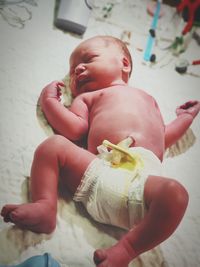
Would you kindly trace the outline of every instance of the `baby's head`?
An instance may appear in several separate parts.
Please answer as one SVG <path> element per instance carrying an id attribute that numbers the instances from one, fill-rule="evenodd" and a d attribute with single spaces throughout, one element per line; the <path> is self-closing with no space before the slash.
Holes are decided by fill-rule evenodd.
<path id="1" fill-rule="evenodd" d="M 118 38 L 112 36 L 106 35 L 104 36 L 97 36 L 93 38 L 99 38 L 103 40 L 106 48 L 111 49 L 112 49 L 114 45 L 119 51 L 123 53 L 123 54 L 127 59 L 130 65 L 130 68 L 129 77 L 131 76 L 132 68 L 132 58 L 130 53 L 129 50 L 124 42 Z"/>
<path id="2" fill-rule="evenodd" d="M 84 92 L 94 91 L 115 85 L 127 84 L 132 70 L 132 61 L 130 53 L 128 49 L 124 43 L 120 39 L 110 36 L 97 36 L 84 41 L 79 45 L 78 45 L 72 53 L 70 59 L 70 85 L 73 95 L 76 96 Z"/>

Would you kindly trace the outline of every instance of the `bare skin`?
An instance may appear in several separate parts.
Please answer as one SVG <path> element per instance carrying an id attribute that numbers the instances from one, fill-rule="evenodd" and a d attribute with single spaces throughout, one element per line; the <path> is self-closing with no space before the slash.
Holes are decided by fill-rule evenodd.
<path id="1" fill-rule="evenodd" d="M 115 144 L 130 136 L 134 139 L 133 146 L 141 146 L 150 150 L 162 161 L 165 149 L 173 144 L 185 133 L 200 110 L 200 103 L 196 101 L 189 101 L 176 109 L 177 116 L 169 125 L 165 125 L 156 102 L 151 96 L 141 90 L 128 87 L 129 74 L 131 70 L 130 59 L 115 43 L 106 43 L 101 37 L 95 37 L 80 44 L 73 52 L 70 59 L 70 76 L 71 80 L 70 87 L 75 98 L 70 108 L 66 109 L 60 102 L 60 88 L 63 84 L 57 81 L 51 83 L 44 88 L 40 97 L 40 103 L 47 119 L 50 124 L 59 134 L 49 138 L 40 145 L 35 153 L 31 173 L 31 185 L 32 203 L 19 205 L 10 204 L 3 207 L 1 214 L 6 222 L 12 222 L 21 227 L 37 232 L 43 232 L 48 233 L 52 232 L 56 225 L 57 187 L 59 173 L 62 177 L 68 189 L 74 194 L 88 165 L 96 156 L 97 152 L 96 148 L 106 139 Z M 94 261 L 97 267 L 127 267 L 130 261 L 142 253 L 156 246 L 169 237 L 175 230 L 182 219 L 188 203 L 188 194 L 184 187 L 172 178 L 149 175 L 145 184 L 144 193 L 145 203 L 148 208 L 148 212 L 138 225 L 134 226 L 117 244 L 110 248 L 97 250 L 94 254 Z M 87 150 L 78 147 L 75 143 L 87 138 Z"/>

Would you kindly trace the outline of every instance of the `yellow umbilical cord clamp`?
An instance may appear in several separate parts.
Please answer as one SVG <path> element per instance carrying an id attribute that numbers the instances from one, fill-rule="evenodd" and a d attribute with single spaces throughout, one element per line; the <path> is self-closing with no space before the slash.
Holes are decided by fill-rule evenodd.
<path id="1" fill-rule="evenodd" d="M 112 153 L 111 162 L 112 166 L 117 168 L 118 167 L 126 169 L 131 170 L 139 169 L 143 167 L 143 162 L 140 155 L 137 153 L 131 153 L 126 149 L 118 145 L 116 145 L 112 143 L 107 140 L 104 140 L 102 144 L 106 147 L 110 148 L 112 149 Z"/>

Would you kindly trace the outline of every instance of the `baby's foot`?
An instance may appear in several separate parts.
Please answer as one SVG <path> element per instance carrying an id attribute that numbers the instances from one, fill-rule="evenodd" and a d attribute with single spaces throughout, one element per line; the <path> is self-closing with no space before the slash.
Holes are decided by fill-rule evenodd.
<path id="1" fill-rule="evenodd" d="M 132 259 L 125 247 L 122 244 L 118 243 L 116 245 L 110 248 L 103 250 L 104 249 L 99 249 L 94 252 L 94 261 L 96 265 L 96 266 L 101 267 L 108 267 L 106 266 L 113 267 L 128 267 L 128 265 Z"/>
<path id="2" fill-rule="evenodd" d="M 48 234 L 52 232 L 55 228 L 56 222 L 56 210 L 53 210 L 50 206 L 50 205 L 45 202 L 34 202 L 36 203 L 31 203 L 18 205 L 14 205 L 12 204 L 6 205 L 2 208 L 1 215 L 4 219 L 5 222 L 11 222 L 23 229 L 26 229 L 35 232 L 40 233 L 44 233 Z"/>

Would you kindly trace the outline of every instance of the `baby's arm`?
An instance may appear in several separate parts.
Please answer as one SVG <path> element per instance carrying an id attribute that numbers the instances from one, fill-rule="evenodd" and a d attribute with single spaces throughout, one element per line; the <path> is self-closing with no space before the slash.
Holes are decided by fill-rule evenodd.
<path id="1" fill-rule="evenodd" d="M 82 97 L 78 97 L 74 100 L 70 109 L 68 109 L 61 104 L 60 101 L 61 92 L 59 86 L 64 86 L 63 82 L 54 81 L 45 87 L 42 91 L 40 98 L 40 104 L 43 111 L 49 123 L 54 129 L 58 133 L 73 141 L 79 140 L 87 133 L 88 127 L 88 110 L 87 106 Z"/>
<path id="2" fill-rule="evenodd" d="M 168 125 L 166 125 L 165 130 L 165 148 L 169 147 L 178 141 L 184 134 L 190 126 L 192 124 L 193 120 L 199 112 L 200 110 L 200 102 L 198 101 L 188 101 L 176 109 L 177 118 L 174 120 Z"/>

